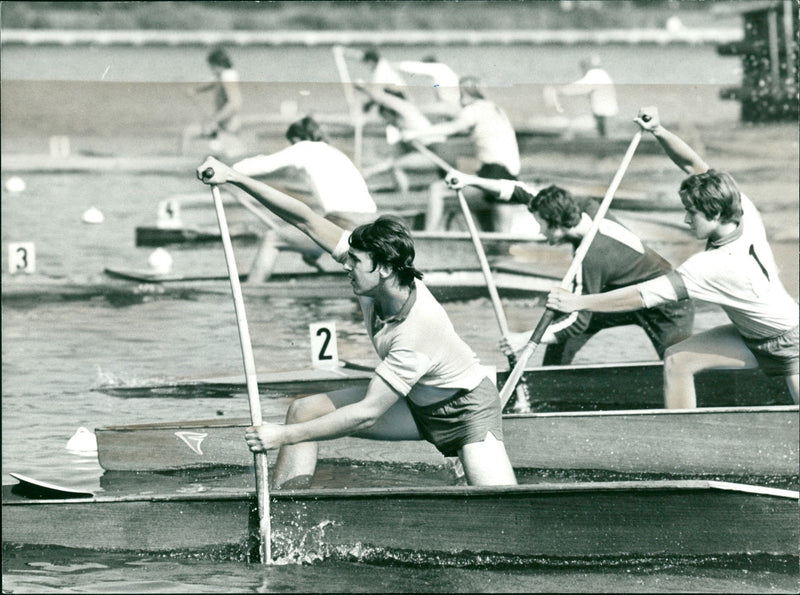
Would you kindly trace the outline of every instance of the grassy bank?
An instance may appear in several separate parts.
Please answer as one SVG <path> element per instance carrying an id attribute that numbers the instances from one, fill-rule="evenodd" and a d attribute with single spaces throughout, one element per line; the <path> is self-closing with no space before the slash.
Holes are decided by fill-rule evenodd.
<path id="1" fill-rule="evenodd" d="M 738 16 L 711 15 L 715 5 L 732 3 L 726 0 L 589 0 L 453 1 L 339 1 L 187 2 L 167 1 L 145 2 L 28 2 L 8 0 L 0 5 L 0 23 L 3 28 L 60 29 L 95 29 L 262 30 L 385 30 L 408 29 L 426 30 L 449 29 L 548 29 L 663 28 L 670 17 L 678 17 L 685 26 L 739 26 Z"/>

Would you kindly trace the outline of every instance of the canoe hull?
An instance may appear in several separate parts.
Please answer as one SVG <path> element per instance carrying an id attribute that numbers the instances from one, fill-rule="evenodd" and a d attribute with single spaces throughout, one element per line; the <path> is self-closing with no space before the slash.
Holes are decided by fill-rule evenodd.
<path id="1" fill-rule="evenodd" d="M 710 482 L 630 482 L 625 483 L 519 486 L 504 488 L 448 487 L 436 489 L 370 489 L 281 492 L 271 495 L 272 540 L 274 556 L 291 558 L 300 554 L 343 555 L 353 551 L 404 552 L 462 557 L 479 554 L 519 558 L 569 558 L 639 556 L 797 555 L 799 534 L 797 493 L 767 494 L 752 493 L 743 486 Z M 53 545 L 75 548 L 155 552 L 200 551 L 247 557 L 252 549 L 256 527 L 253 493 L 152 496 L 100 497 L 84 500 L 32 501 L 3 499 L 3 543 Z"/>
<path id="2" fill-rule="evenodd" d="M 723 476 L 734 477 L 797 476 L 800 460 L 797 405 L 755 408 L 717 408 L 682 411 L 667 410 L 509 415 L 504 416 L 504 441 L 513 466 L 519 470 L 594 470 L 628 474 L 656 474 L 670 476 Z M 244 446 L 244 430 L 250 423 L 245 419 L 217 419 L 190 422 L 115 426 L 96 429 L 99 464 L 108 471 L 156 471 L 199 467 L 252 465 L 252 455 Z M 319 443 L 319 459 L 390 463 L 417 463 L 441 466 L 445 460 L 430 443 L 419 441 L 382 442 L 348 437 Z"/>
<path id="3" fill-rule="evenodd" d="M 533 411 L 618 410 L 663 407 L 663 366 L 661 362 L 641 362 L 626 364 L 577 365 L 528 368 L 521 379 L 528 387 Z M 697 374 L 695 381 L 699 407 L 787 405 L 792 403 L 782 379 L 767 377 L 758 370 L 710 370 Z M 258 373 L 259 392 L 263 398 L 305 395 L 356 386 L 365 388 L 373 373 L 371 368 L 355 370 L 346 367 L 332 371 L 306 370 Z M 103 386 L 94 390 L 125 398 L 141 398 L 167 395 L 172 398 L 234 397 L 246 394 L 245 379 L 242 375 L 123 386 Z M 502 386 L 508 376 L 508 370 L 499 370 L 497 374 L 498 386 Z"/>

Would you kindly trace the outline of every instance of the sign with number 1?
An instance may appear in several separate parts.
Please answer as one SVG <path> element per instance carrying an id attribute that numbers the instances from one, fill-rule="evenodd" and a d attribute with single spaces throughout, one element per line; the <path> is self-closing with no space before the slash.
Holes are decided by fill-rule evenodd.
<path id="1" fill-rule="evenodd" d="M 324 321 L 326 322 L 313 323 L 309 325 L 311 345 L 311 351 L 312 367 L 317 368 L 330 369 L 339 367 L 338 353 L 336 335 L 336 327 L 334 321 Z"/>
<path id="2" fill-rule="evenodd" d="M 8 248 L 8 252 L 9 270 L 11 274 L 24 273 L 31 274 L 35 272 L 35 247 L 33 242 L 21 242 L 19 243 L 9 243 Z"/>

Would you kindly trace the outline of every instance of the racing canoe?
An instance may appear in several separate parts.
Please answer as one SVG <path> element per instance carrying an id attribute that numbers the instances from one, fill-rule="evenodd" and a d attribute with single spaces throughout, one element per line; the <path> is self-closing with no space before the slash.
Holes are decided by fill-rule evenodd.
<path id="1" fill-rule="evenodd" d="M 798 406 L 778 406 L 673 410 L 657 409 L 649 410 L 506 414 L 503 420 L 504 441 L 514 469 L 539 472 L 591 470 L 633 475 L 650 474 L 681 477 L 796 477 L 800 463 L 798 429 Z M 251 424 L 244 418 L 216 418 L 204 420 L 109 426 L 96 429 L 99 464 L 106 470 L 139 472 L 224 466 L 247 466 L 252 464 L 252 455 L 244 443 L 245 428 Z M 384 442 L 347 437 L 318 443 L 320 460 L 414 464 L 442 466 L 446 460 L 430 443 L 419 441 Z"/>
<path id="2" fill-rule="evenodd" d="M 290 560 L 309 554 L 324 557 L 345 557 L 354 550 L 392 557 L 407 555 L 466 560 L 596 559 L 605 557 L 798 556 L 798 492 L 720 482 L 695 480 L 526 485 L 503 487 L 371 488 L 276 491 L 270 495 L 273 557 Z M 87 498 L 49 500 L 20 498 L 3 486 L 3 544 L 13 544 L 169 554 L 181 553 L 239 560 L 251 559 L 258 531 L 256 500 L 253 490 L 183 493 L 99 495 Z"/>
<path id="3" fill-rule="evenodd" d="M 663 364 L 658 361 L 599 364 L 576 364 L 564 366 L 529 367 L 523 374 L 522 381 L 528 386 L 532 410 L 540 412 L 556 411 L 649 409 L 663 407 Z M 699 407 L 718 407 L 784 405 L 793 403 L 782 380 L 766 376 L 758 370 L 706 370 L 695 376 Z M 365 387 L 375 372 L 371 366 L 343 362 L 343 366 L 335 369 L 312 369 L 272 372 L 257 372 L 259 391 L 262 398 L 292 397 L 356 386 Z M 229 376 L 215 376 L 147 381 L 130 384 L 106 384 L 97 386 L 93 390 L 124 398 L 147 398 L 163 396 L 172 398 L 233 397 L 247 394 L 244 374 Z M 501 388 L 509 374 L 508 370 L 497 370 L 497 383 Z"/>

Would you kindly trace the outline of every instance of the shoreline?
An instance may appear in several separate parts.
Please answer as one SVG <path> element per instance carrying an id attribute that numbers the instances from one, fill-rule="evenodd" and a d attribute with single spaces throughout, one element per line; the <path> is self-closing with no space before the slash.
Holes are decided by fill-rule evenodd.
<path id="1" fill-rule="evenodd" d="M 676 31 L 654 28 L 613 29 L 507 30 L 469 31 L 457 30 L 411 30 L 377 31 L 350 30 L 338 31 L 313 31 L 291 30 L 256 32 L 252 31 L 118 30 L 79 30 L 3 29 L 0 45 L 46 45 L 69 46 L 77 45 L 174 46 L 209 46 L 221 44 L 235 46 L 268 46 L 369 45 L 397 46 L 436 45 L 607 45 L 611 44 L 630 45 L 694 45 L 738 42 L 744 38 L 741 28 L 686 28 Z"/>

